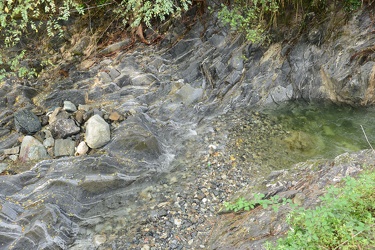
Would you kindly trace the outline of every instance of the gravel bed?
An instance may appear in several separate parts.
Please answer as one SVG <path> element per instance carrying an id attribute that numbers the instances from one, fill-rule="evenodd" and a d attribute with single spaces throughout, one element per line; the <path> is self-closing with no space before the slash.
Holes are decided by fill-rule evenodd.
<path id="1" fill-rule="evenodd" d="M 271 148 L 268 140 L 270 133 L 275 137 L 282 137 L 287 133 L 265 116 L 258 113 L 251 113 L 247 119 L 243 119 L 241 114 L 233 114 L 229 116 L 221 117 L 207 123 L 202 129 L 208 131 L 198 147 L 196 142 L 186 146 L 195 149 L 189 159 L 183 159 L 173 173 L 167 174 L 155 185 L 147 187 L 139 194 L 139 202 L 135 208 L 129 212 L 129 216 L 123 219 L 127 225 L 112 235 L 106 235 L 107 242 L 100 244 L 99 249 L 117 248 L 138 249 L 204 249 L 208 247 L 204 244 L 214 226 L 213 222 L 218 213 L 223 207 L 223 203 L 238 197 L 238 192 L 251 185 L 255 178 L 264 173 L 260 167 L 262 162 L 268 154 L 267 150 Z M 273 167 L 268 167 L 266 171 L 270 171 Z"/>

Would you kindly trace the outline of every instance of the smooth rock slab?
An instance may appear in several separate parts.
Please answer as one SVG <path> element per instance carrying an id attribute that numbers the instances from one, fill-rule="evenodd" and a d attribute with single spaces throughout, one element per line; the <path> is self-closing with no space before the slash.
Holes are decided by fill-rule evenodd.
<path id="1" fill-rule="evenodd" d="M 25 136 L 21 144 L 21 146 L 19 158 L 22 162 L 25 162 L 31 160 L 38 160 L 42 159 L 49 158 L 46 150 L 42 143 L 33 137 L 31 136 Z"/>
<path id="2" fill-rule="evenodd" d="M 105 122 L 105 120 L 98 115 L 94 115 L 87 121 L 86 126 L 85 141 L 90 148 L 99 148 L 107 144 L 110 140 L 110 129 L 109 124 Z"/>
<path id="3" fill-rule="evenodd" d="M 23 133 L 27 135 L 31 135 L 36 133 L 37 132 L 41 129 L 41 124 L 37 116 L 32 112 L 29 110 L 25 109 L 19 111 L 14 114 L 14 120 L 15 126 L 17 131 Z"/>
<path id="4" fill-rule="evenodd" d="M 191 87 L 188 83 L 181 88 L 181 89 L 177 91 L 176 96 L 183 102 L 187 105 L 189 105 L 196 102 L 203 97 L 203 89 L 197 88 L 195 88 Z"/>

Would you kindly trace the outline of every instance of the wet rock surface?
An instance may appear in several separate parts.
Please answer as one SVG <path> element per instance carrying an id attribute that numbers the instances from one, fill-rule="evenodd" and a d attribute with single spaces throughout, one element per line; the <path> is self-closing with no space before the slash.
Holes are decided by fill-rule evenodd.
<path id="1" fill-rule="evenodd" d="M 278 213 L 259 209 L 239 215 L 221 214 L 223 202 L 241 195 L 261 192 L 269 196 L 282 194 L 305 206 L 316 205 L 317 198 L 327 184 L 335 183 L 346 175 L 359 173 L 363 164 L 370 164 L 374 153 L 367 151 L 338 157 L 334 161 L 308 162 L 297 165 L 289 171 L 278 165 L 278 158 L 282 151 L 267 151 L 271 142 L 270 137 L 284 139 L 291 135 L 261 113 L 253 109 L 267 104 L 302 98 L 306 100 L 328 100 L 353 104 L 372 103 L 372 86 L 368 77 L 372 72 L 372 61 L 360 63 L 350 60 L 353 51 L 361 51 L 374 43 L 374 38 L 369 32 L 372 22 L 361 22 L 371 18 L 365 13 L 359 13 L 338 31 L 347 35 L 320 43 L 322 33 L 310 31 L 308 41 L 302 39 L 292 44 L 276 43 L 265 49 L 246 42 L 243 37 L 230 35 L 226 29 L 218 26 L 214 17 L 205 25 L 198 22 L 180 39 L 179 32 L 169 31 L 161 44 L 147 47 L 142 44 L 130 51 L 121 52 L 92 64 L 86 72 L 77 71 L 66 78 L 49 84 L 49 88 L 26 88 L 14 81 L 8 80 L 0 85 L 1 125 L 0 149 L 2 162 L 0 168 L 5 175 L 0 176 L 0 193 L 2 223 L 0 227 L 2 247 L 17 249 L 231 249 L 260 249 L 266 239 L 272 240 L 285 232 L 284 217 L 287 207 Z M 20 129 L 17 133 L 13 112 L 25 107 L 31 110 L 43 127 L 32 132 Z M 106 129 L 102 131 L 96 123 L 92 127 L 100 129 L 92 135 L 90 119 L 98 119 Z M 19 168 L 19 161 L 38 160 L 30 164 L 27 170 Z M 36 143 L 38 150 L 25 150 L 28 139 Z M 74 53 L 80 53 L 81 48 L 77 45 Z M 39 157 L 30 156 L 29 152 L 35 152 Z M 229 224 L 234 233 L 227 231 Z M 184 26 L 175 25 L 177 31 Z M 11 150 L 19 146 L 21 151 Z"/>

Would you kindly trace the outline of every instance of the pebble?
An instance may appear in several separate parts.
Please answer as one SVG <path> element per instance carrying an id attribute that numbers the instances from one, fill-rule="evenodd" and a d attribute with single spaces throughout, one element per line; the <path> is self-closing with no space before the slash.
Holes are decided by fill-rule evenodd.
<path id="1" fill-rule="evenodd" d="M 83 140 L 82 142 L 80 142 L 76 149 L 76 151 L 75 155 L 77 156 L 81 155 L 85 155 L 88 151 L 89 149 L 87 145 Z"/>
<path id="2" fill-rule="evenodd" d="M 101 245 L 107 241 L 105 240 L 107 240 L 105 235 L 95 235 L 94 238 L 94 244 L 97 246 Z"/>
<path id="3" fill-rule="evenodd" d="M 63 106 L 63 110 L 64 110 L 68 112 L 75 112 L 77 111 L 77 107 L 70 101 L 64 101 Z"/>
<path id="4" fill-rule="evenodd" d="M 140 249 L 143 250 L 150 250 L 150 246 L 148 245 L 142 245 L 144 246 Z"/>
<path id="5" fill-rule="evenodd" d="M 121 119 L 121 115 L 116 111 L 112 112 L 111 113 L 109 116 L 109 120 L 114 121 L 119 121 Z"/>
<path id="6" fill-rule="evenodd" d="M 17 154 L 19 153 L 20 149 L 19 147 L 12 147 L 14 148 L 4 149 L 4 154 L 8 155 Z"/>
<path id="7" fill-rule="evenodd" d="M 55 140 L 51 137 L 46 138 L 43 142 L 43 144 L 46 148 L 53 147 L 54 145 Z"/>

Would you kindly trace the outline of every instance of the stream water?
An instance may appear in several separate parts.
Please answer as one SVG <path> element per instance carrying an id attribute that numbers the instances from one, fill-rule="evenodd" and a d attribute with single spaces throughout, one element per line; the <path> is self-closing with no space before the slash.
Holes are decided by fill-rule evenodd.
<path id="1" fill-rule="evenodd" d="M 257 177 L 266 176 L 273 170 L 290 168 L 293 164 L 311 159 L 332 158 L 345 152 L 357 151 L 369 147 L 360 125 L 362 125 L 370 142 L 375 142 L 375 117 L 373 108 L 355 108 L 348 106 L 338 106 L 330 103 L 310 104 L 299 102 L 288 102 L 277 106 L 271 105 L 257 111 L 251 110 L 242 110 L 205 120 L 194 128 L 194 135 L 184 143 L 185 151 L 172 162 L 168 172 L 138 184 L 141 189 L 134 198 L 126 197 L 126 207 L 121 206 L 112 208 L 89 226 L 86 220 L 81 226 L 80 236 L 88 241 L 77 241 L 74 249 L 79 249 L 93 241 L 100 242 L 100 238 L 105 236 L 107 243 L 100 246 L 109 246 L 111 234 L 114 239 L 111 244 L 132 249 L 145 245 L 156 246 L 156 249 L 173 246 L 194 249 L 194 245 L 190 246 L 190 242 L 199 242 L 199 236 L 203 240 L 210 227 L 205 222 L 207 218 L 215 216 L 224 202 L 248 191 L 247 187 L 252 187 Z"/>
<path id="2" fill-rule="evenodd" d="M 352 152 L 368 148 L 370 148 L 369 143 L 375 143 L 375 119 L 373 107 L 363 108 L 359 108 L 343 105 L 339 106 L 331 103 L 317 103 L 290 102 L 274 107 L 269 107 L 264 110 L 265 113 L 270 115 L 271 119 L 276 123 L 281 125 L 283 129 L 287 132 L 283 138 L 281 144 L 284 152 L 283 155 L 286 161 L 294 162 L 299 161 L 304 161 L 308 159 L 323 158 L 332 158 L 340 154 L 347 152 Z M 367 143 L 366 136 L 369 141 Z"/>

